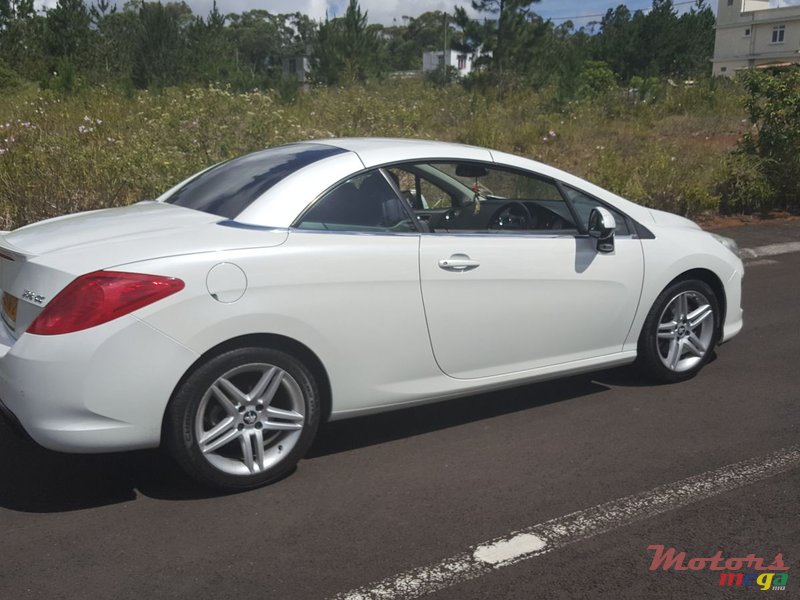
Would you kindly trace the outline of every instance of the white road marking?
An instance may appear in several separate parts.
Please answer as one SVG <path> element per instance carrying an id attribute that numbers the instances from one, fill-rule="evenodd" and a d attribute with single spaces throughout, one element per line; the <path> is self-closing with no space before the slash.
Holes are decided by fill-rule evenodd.
<path id="1" fill-rule="evenodd" d="M 766 265 L 773 264 L 777 264 L 780 262 L 772 259 L 757 259 L 753 260 L 747 260 L 747 266 L 748 268 L 756 266 Z"/>
<path id="2" fill-rule="evenodd" d="M 478 561 L 494 565 L 504 563 L 514 559 L 520 556 L 533 553 L 543 549 L 546 545 L 545 541 L 539 537 L 531 533 L 520 533 L 508 539 L 504 539 L 496 542 L 482 545 L 477 547 L 473 554 L 473 558 Z"/>
<path id="3" fill-rule="evenodd" d="M 800 466 L 800 444 L 779 450 L 769 455 L 732 464 L 647 491 L 615 500 L 544 522 L 474 546 L 466 551 L 431 565 L 420 567 L 363 587 L 336 595 L 333 600 L 407 600 L 420 597 L 484 575 L 506 566 L 550 552 L 566 545 L 592 537 L 771 477 Z"/>
<path id="4" fill-rule="evenodd" d="M 740 249 L 740 256 L 743 260 L 773 256 L 794 252 L 800 252 L 800 242 L 787 242 L 783 243 L 779 243 L 766 245 L 753 248 L 744 248 Z"/>

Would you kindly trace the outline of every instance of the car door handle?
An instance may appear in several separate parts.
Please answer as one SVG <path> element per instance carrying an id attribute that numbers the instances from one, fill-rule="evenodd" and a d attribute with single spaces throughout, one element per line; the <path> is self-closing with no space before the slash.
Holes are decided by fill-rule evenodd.
<path id="1" fill-rule="evenodd" d="M 449 258 L 440 260 L 439 259 L 438 264 L 441 269 L 456 272 L 463 272 L 475 269 L 480 266 L 480 262 L 472 259 L 465 255 L 454 255 Z"/>

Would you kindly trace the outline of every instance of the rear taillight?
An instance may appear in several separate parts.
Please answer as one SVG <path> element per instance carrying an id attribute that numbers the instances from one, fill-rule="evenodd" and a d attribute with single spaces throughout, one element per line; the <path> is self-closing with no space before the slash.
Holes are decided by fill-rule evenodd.
<path id="1" fill-rule="evenodd" d="M 98 271 L 78 277 L 53 298 L 27 329 L 27 333 L 42 335 L 52 335 L 65 334 L 90 328 L 120 317 L 175 293 L 183 289 L 185 284 L 180 279 L 155 275 L 107 271 Z"/>

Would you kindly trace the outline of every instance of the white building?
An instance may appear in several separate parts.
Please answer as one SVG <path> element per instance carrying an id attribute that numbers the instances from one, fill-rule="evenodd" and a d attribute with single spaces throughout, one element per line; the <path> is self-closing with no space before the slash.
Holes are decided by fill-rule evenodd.
<path id="1" fill-rule="evenodd" d="M 282 58 L 282 70 L 285 77 L 295 79 L 302 84 L 307 83 L 309 79 L 311 70 L 311 63 L 309 55 L 296 55 Z"/>
<path id="2" fill-rule="evenodd" d="M 441 50 L 437 51 L 429 51 L 423 53 L 423 64 L 422 68 L 423 72 L 429 72 L 443 69 L 443 65 L 455 68 L 460 76 L 464 76 L 473 71 L 474 55 L 451 49 L 446 52 Z"/>
<path id="3" fill-rule="evenodd" d="M 719 0 L 713 67 L 713 74 L 732 77 L 738 70 L 767 65 L 782 65 L 790 63 L 800 63 L 800 6 L 770 7 L 770 0 Z"/>

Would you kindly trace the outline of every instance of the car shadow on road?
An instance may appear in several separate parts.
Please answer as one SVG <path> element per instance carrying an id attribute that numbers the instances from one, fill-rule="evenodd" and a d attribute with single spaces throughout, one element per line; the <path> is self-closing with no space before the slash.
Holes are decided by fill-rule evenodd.
<path id="1" fill-rule="evenodd" d="M 65 454 L 47 450 L 20 436 L 0 419 L 0 507 L 21 512 L 44 513 L 65 512 L 134 501 L 139 493 L 146 496 L 165 497 L 180 499 L 193 499 L 223 495 L 195 484 L 161 450 L 152 450 L 107 454 L 85 455 Z"/>
<path id="2" fill-rule="evenodd" d="M 328 423 L 322 427 L 306 458 L 313 458 L 401 439 L 461 425 L 472 422 L 534 408 L 608 390 L 610 385 L 639 385 L 636 373 L 628 373 L 629 369 L 613 369 L 621 373 L 606 372 L 575 376 L 511 388 L 500 391 L 481 394 L 362 417 Z M 607 385 L 602 381 L 605 377 L 614 380 Z"/>
<path id="3" fill-rule="evenodd" d="M 70 511 L 134 501 L 138 495 L 165 500 L 187 500 L 226 495 L 193 483 L 161 450 L 95 455 L 68 455 L 45 450 L 31 441 L 19 437 L 0 420 L 0 507 L 21 512 L 45 513 Z M 311 459 L 418 435 L 606 391 L 615 386 L 634 387 L 649 385 L 633 368 L 624 367 L 591 374 L 575 376 L 363 417 L 329 423 L 322 427 L 306 458 Z"/>

